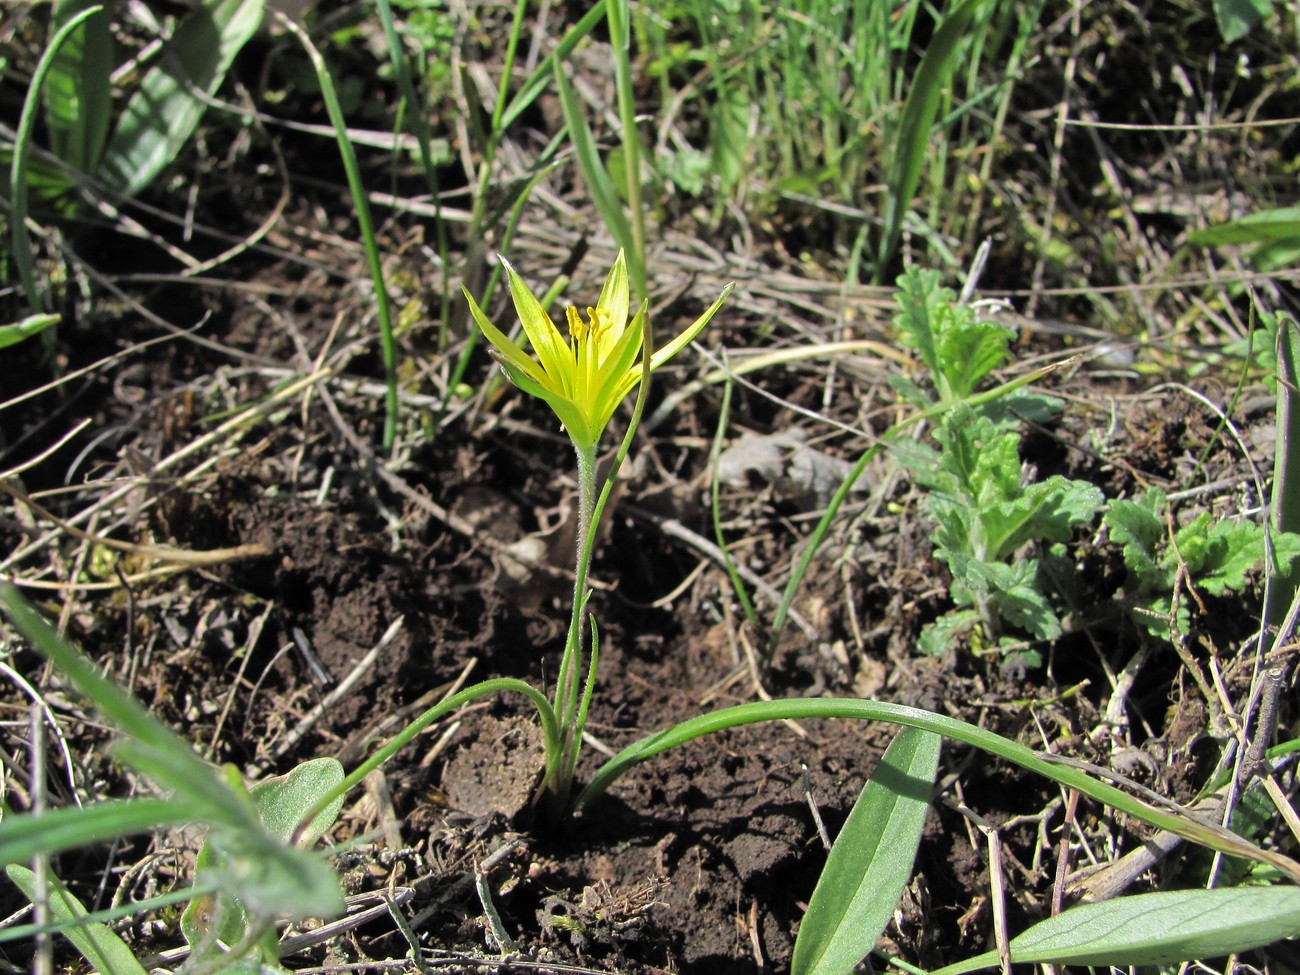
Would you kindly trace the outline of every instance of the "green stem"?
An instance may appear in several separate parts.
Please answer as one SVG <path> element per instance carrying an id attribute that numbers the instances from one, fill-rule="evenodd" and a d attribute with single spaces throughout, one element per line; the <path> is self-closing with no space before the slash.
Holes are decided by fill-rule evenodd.
<path id="1" fill-rule="evenodd" d="M 584 656 L 584 628 L 587 597 L 587 583 L 592 551 L 590 541 L 596 497 L 596 444 L 581 445 L 574 443 L 577 460 L 579 493 L 577 517 L 575 582 L 571 621 L 558 677 L 554 707 L 559 719 L 561 759 L 558 778 L 551 786 L 552 793 L 563 800 L 570 788 L 581 731 L 579 694 L 580 678 Z"/>

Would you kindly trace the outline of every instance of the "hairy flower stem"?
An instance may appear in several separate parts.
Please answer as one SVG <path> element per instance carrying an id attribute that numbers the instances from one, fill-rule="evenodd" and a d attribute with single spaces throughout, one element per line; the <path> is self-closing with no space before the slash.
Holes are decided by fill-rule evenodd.
<path id="1" fill-rule="evenodd" d="M 579 491 L 576 539 L 576 561 L 573 606 L 568 636 L 557 682 L 555 708 L 560 720 L 561 734 L 559 764 L 550 787 L 551 794 L 562 804 L 567 800 L 576 764 L 577 747 L 582 731 L 582 710 L 580 706 L 581 671 L 584 659 L 585 609 L 591 548 L 590 541 L 596 496 L 595 445 L 576 447 Z"/>

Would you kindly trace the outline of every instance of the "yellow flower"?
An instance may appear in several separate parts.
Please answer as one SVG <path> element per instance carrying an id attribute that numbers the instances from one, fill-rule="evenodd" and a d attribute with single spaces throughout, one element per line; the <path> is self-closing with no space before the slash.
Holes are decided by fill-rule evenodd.
<path id="1" fill-rule="evenodd" d="M 641 380 L 644 366 L 639 361 L 648 303 L 643 303 L 629 321 L 630 301 L 628 274 L 623 253 L 620 249 L 595 307 L 588 307 L 586 321 L 574 306 L 567 309 L 568 338 L 564 337 L 512 266 L 502 258 L 514 303 L 536 360 L 490 321 L 467 290 L 463 289 L 475 321 L 493 347 L 491 351 L 507 377 L 519 388 L 549 403 L 577 447 L 589 450 L 596 446 L 614 411 Z M 668 361 L 701 331 L 717 311 L 734 286 L 729 284 L 709 309 L 669 343 L 653 353 L 650 363 L 651 372 Z"/>

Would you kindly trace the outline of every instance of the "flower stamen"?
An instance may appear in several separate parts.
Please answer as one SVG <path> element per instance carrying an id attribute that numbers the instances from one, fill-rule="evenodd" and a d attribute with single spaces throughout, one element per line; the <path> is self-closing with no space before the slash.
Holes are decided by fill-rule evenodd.
<path id="1" fill-rule="evenodd" d="M 586 337 L 589 330 L 589 326 L 581 320 L 579 313 L 576 307 L 570 305 L 566 310 L 567 319 L 570 336 L 576 342 L 581 343 Z"/>

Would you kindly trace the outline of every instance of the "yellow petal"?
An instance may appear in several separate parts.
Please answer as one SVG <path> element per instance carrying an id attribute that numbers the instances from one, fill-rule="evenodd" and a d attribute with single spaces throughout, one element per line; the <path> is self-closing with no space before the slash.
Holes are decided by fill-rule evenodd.
<path id="1" fill-rule="evenodd" d="M 628 320 L 630 301 L 629 281 L 624 252 L 621 248 L 608 274 L 596 306 L 607 314 L 612 324 L 612 330 L 608 340 L 609 346 L 601 345 L 611 349 L 622 335 Z"/>
<path id="2" fill-rule="evenodd" d="M 650 367 L 652 371 L 667 362 L 698 335 L 720 308 L 735 286 L 734 281 L 725 287 L 716 301 L 693 323 L 664 347 L 654 352 Z"/>
<path id="3" fill-rule="evenodd" d="M 502 357 L 501 361 L 531 377 L 535 382 L 544 383 L 548 380 L 546 375 L 536 362 L 505 334 L 498 329 L 486 316 L 468 290 L 462 286 L 462 290 L 469 304 L 471 314 L 480 329 L 491 344 Z"/>
<path id="4" fill-rule="evenodd" d="M 506 270 L 513 301 L 522 324 L 540 364 L 556 390 L 571 390 L 572 360 L 567 343 L 542 306 L 510 264 L 503 257 L 499 259 Z"/>

